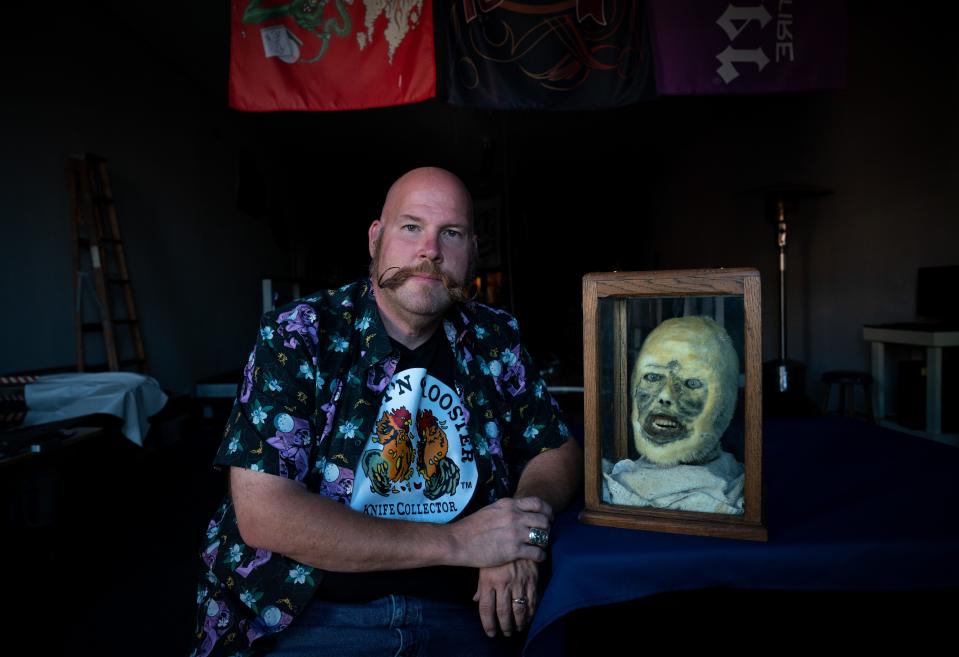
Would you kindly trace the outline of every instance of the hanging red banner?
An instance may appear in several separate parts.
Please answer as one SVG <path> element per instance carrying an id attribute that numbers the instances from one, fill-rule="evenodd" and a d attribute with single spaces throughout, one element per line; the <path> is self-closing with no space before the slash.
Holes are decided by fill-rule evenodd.
<path id="1" fill-rule="evenodd" d="M 230 105 L 236 109 L 248 111 L 363 109 L 418 102 L 435 96 L 436 81 L 432 9 L 432 0 L 232 0 L 230 84 Z"/>

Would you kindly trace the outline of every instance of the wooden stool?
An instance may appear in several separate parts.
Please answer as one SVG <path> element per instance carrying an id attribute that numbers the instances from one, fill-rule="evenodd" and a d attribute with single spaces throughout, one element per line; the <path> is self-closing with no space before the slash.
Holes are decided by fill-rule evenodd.
<path id="1" fill-rule="evenodd" d="M 873 378 L 869 373 L 856 371 L 835 370 L 823 372 L 822 377 L 821 413 L 825 415 L 829 414 L 829 403 L 833 384 L 837 384 L 839 388 L 839 399 L 838 414 L 847 417 L 863 417 L 874 423 L 875 421 L 871 392 Z M 856 413 L 856 387 L 861 387 L 865 401 L 865 413 Z"/>

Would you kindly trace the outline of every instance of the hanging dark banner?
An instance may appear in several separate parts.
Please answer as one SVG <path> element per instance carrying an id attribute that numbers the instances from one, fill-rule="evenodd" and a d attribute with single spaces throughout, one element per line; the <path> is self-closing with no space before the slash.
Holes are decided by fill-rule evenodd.
<path id="1" fill-rule="evenodd" d="M 433 38 L 432 0 L 232 0 L 230 103 L 233 108 L 250 111 L 361 109 L 418 102 L 435 96 L 436 77 Z"/>
<path id="2" fill-rule="evenodd" d="M 497 109 L 527 108 L 576 110 L 615 107 L 637 102 L 654 94 L 648 35 L 645 23 L 644 3 L 627 0 L 541 0 L 519 1 L 493 0 L 454 0 L 437 5 L 437 50 L 442 53 L 440 68 L 443 81 L 439 95 L 452 104 Z"/>
<path id="3" fill-rule="evenodd" d="M 745 0 L 735 5 L 726 0 L 649 0 L 649 15 L 658 92 L 663 95 L 696 94 L 762 93 L 837 88 L 845 87 L 847 34 L 846 3 L 842 0 Z"/>

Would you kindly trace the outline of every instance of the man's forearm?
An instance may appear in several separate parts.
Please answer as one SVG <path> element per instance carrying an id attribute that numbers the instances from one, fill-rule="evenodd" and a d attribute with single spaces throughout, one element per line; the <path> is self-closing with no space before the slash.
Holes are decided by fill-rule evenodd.
<path id="1" fill-rule="evenodd" d="M 231 473 L 231 491 L 242 536 L 247 544 L 284 554 L 298 561 L 326 570 L 349 572 L 393 569 L 401 563 L 410 568 L 443 564 L 455 550 L 451 533 L 436 525 L 378 519 L 355 511 L 307 490 L 301 484 L 278 477 L 232 468 Z M 403 554 L 403 546 L 418 546 Z"/>
<path id="2" fill-rule="evenodd" d="M 535 496 L 547 502 L 554 511 L 559 511 L 567 506 L 581 486 L 583 471 L 582 451 L 576 441 L 571 438 L 559 448 L 542 452 L 529 461 L 519 480 L 515 496 L 520 497 Z"/>
<path id="3" fill-rule="evenodd" d="M 276 476 L 231 467 L 231 492 L 242 537 L 248 545 L 284 554 L 300 562 L 325 570 L 344 572 L 356 572 L 414 568 L 438 565 L 453 565 L 478 567 L 502 564 L 518 558 L 541 560 L 545 555 L 537 548 L 525 544 L 529 526 L 548 526 L 548 519 L 539 509 L 539 500 L 503 500 L 449 525 L 380 519 L 353 510 L 306 489 L 302 484 Z"/>

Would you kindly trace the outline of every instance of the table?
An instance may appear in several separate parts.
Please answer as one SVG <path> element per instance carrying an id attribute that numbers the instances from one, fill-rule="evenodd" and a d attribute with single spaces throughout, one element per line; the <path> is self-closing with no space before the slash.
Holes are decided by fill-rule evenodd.
<path id="1" fill-rule="evenodd" d="M 26 427 L 94 414 L 108 414 L 122 419 L 121 433 L 135 444 L 142 446 L 149 427 L 149 418 L 162 410 L 168 399 L 156 380 L 146 375 L 129 372 L 101 372 L 97 373 L 64 373 L 41 376 L 35 382 L 24 385 L 24 395 L 28 411 L 22 426 Z"/>
<path id="2" fill-rule="evenodd" d="M 0 432 L 0 510 L 5 532 L 14 532 L 25 527 L 36 528 L 53 526 L 57 515 L 60 474 L 64 463 L 69 463 L 78 453 L 117 431 L 120 422 L 108 415 L 90 415 Z"/>
<path id="3" fill-rule="evenodd" d="M 0 433 L 0 468 L 3 468 L 37 459 L 42 455 L 59 450 L 102 436 L 105 430 L 99 426 L 84 426 L 80 417 L 79 424 L 72 424 L 71 421 L 30 427 L 43 430 L 28 435 L 24 430 L 13 429 Z M 62 424 L 63 428 L 55 428 Z"/>
<path id="4" fill-rule="evenodd" d="M 932 434 L 940 434 L 942 430 L 941 425 L 942 399 L 942 348 L 959 346 L 959 330 L 936 330 L 908 324 L 863 326 L 863 338 L 872 343 L 872 374 L 875 381 L 874 394 L 874 406 L 877 418 L 881 419 L 885 417 L 885 343 L 892 343 L 926 347 L 926 366 L 927 370 L 926 391 L 926 431 Z"/>
<path id="5" fill-rule="evenodd" d="M 934 441 L 916 441 L 911 436 L 846 418 L 766 422 L 764 426 L 765 473 L 768 543 L 671 534 L 584 525 L 576 521 L 576 508 L 559 515 L 553 529 L 552 574 L 526 642 L 526 657 L 561 654 L 565 622 L 578 610 L 638 600 L 662 593 L 709 590 L 714 587 L 742 590 L 853 592 L 903 591 L 959 588 L 959 450 Z M 610 629 L 595 627 L 597 636 Z M 638 629 L 623 626 L 621 633 Z"/>

